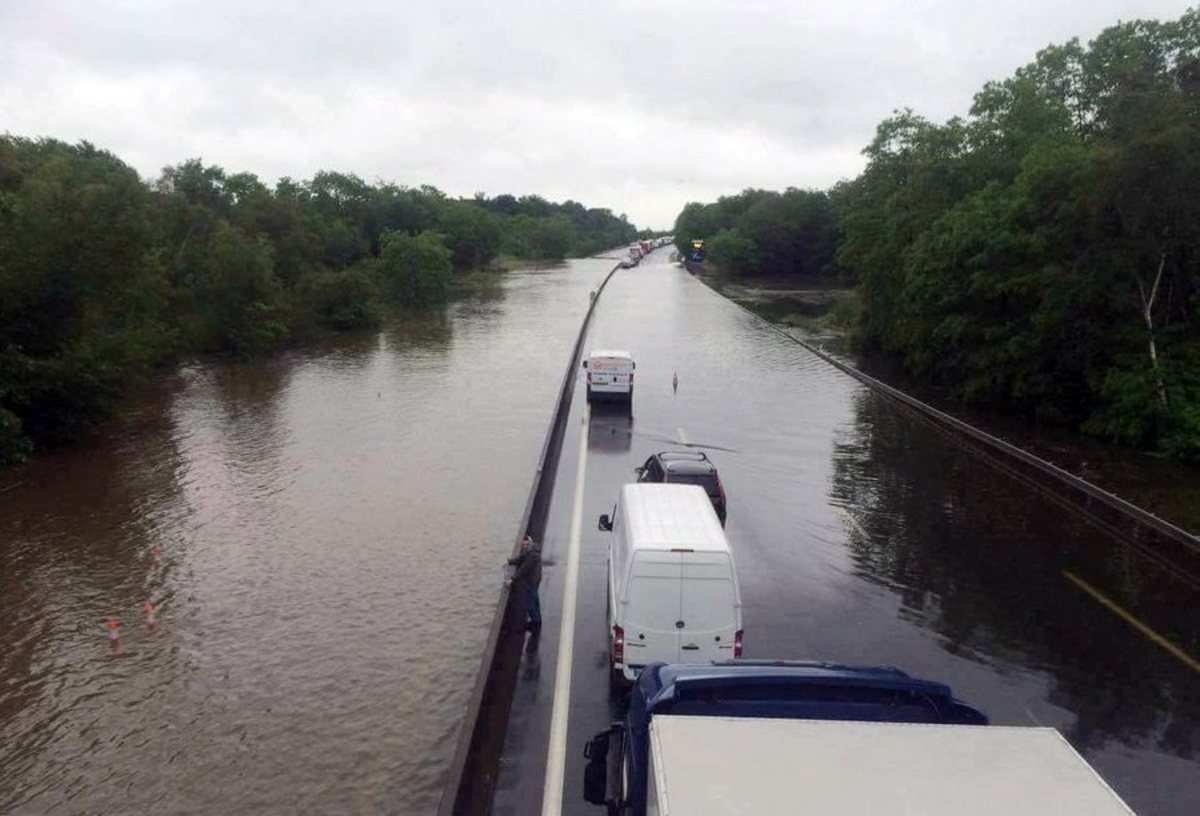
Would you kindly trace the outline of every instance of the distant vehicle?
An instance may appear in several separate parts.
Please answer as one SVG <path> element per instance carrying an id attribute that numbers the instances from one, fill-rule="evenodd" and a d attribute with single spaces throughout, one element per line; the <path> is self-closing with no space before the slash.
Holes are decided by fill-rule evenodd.
<path id="1" fill-rule="evenodd" d="M 597 399 L 609 399 L 627 402 L 631 407 L 633 396 L 635 363 L 628 351 L 604 350 L 593 350 L 587 359 L 583 361 L 582 367 L 587 370 L 586 381 L 586 398 L 589 403 Z"/>
<path id="2" fill-rule="evenodd" d="M 609 814 L 644 814 L 779 813 L 899 813 L 879 805 L 898 797 L 900 791 L 874 788 L 888 775 L 879 762 L 859 761 L 870 755 L 869 738 L 856 741 L 852 749 L 846 742 L 819 732 L 798 742 L 791 725 L 729 725 L 731 717 L 766 723 L 799 722 L 812 726 L 823 720 L 980 726 L 988 723 L 986 714 L 954 698 L 947 685 L 912 678 L 892 667 L 856 667 L 820 662 L 738 660 L 696 665 L 648 664 L 630 694 L 626 715 L 586 743 L 585 800 L 608 808 Z M 958 781 L 944 777 L 916 746 L 891 760 L 927 774 L 921 792 L 935 792 Z M 877 791 L 869 806 L 851 798 L 845 807 L 825 807 L 826 799 L 812 798 L 819 790 L 870 789 Z M 913 813 L 972 813 L 959 802 L 958 810 L 908 808 Z M 690 787 L 713 798 L 703 805 L 681 791 Z M 679 736 L 693 743 L 688 754 L 679 754 Z M 761 772 L 747 790 L 745 779 L 757 767 Z M 1000 809 L 988 813 L 1025 813 L 1029 811 Z M 720 767 L 709 768 L 715 757 Z"/>
<path id="3" fill-rule="evenodd" d="M 642 239 L 638 243 L 643 255 L 648 254 L 653 248 L 650 241 Z"/>
<path id="4" fill-rule="evenodd" d="M 639 482 L 662 483 L 677 483 L 698 485 L 705 490 L 722 525 L 726 522 L 727 509 L 725 492 L 716 467 L 703 452 L 692 452 L 668 451 L 651 455 L 642 466 L 635 469 Z"/>
<path id="5" fill-rule="evenodd" d="M 625 484 L 612 515 L 601 515 L 598 528 L 615 533 L 609 545 L 607 590 L 610 645 L 610 690 L 613 694 L 632 683 L 645 665 L 656 662 L 694 663 L 741 656 L 743 640 L 741 601 L 733 556 L 723 530 L 705 492 L 699 486 L 668 484 Z"/>
<path id="6" fill-rule="evenodd" d="M 705 243 L 703 239 L 692 239 L 691 244 L 692 249 L 690 259 L 695 262 L 702 262 L 706 256 Z"/>

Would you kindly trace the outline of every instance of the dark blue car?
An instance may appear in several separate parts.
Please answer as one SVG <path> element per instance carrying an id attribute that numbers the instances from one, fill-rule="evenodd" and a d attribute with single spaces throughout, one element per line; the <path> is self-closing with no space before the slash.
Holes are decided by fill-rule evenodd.
<path id="1" fill-rule="evenodd" d="M 627 716 L 593 737 L 586 746 L 585 797 L 590 803 L 606 806 L 610 814 L 645 814 L 649 755 L 649 725 L 653 716 L 675 715 L 981 725 L 989 723 L 983 712 L 954 698 L 950 688 L 943 684 L 914 678 L 894 667 L 858 667 L 818 662 L 739 660 L 700 665 L 651 664 L 643 671 L 630 694 Z"/>

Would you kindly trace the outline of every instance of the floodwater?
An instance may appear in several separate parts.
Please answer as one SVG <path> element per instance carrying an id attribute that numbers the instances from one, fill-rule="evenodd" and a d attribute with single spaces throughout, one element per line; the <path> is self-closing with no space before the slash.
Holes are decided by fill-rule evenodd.
<path id="1" fill-rule="evenodd" d="M 593 288 L 614 262 L 596 258 L 549 270 L 512 272 L 490 290 L 458 300 L 442 314 L 254 363 L 193 364 L 145 396 L 92 447 L 58 453 L 2 475 L 0 502 L 0 813 L 164 813 L 429 812 L 435 809 L 498 594 L 502 561 L 510 552 L 567 356 Z M 111 641 L 107 621 L 119 619 L 119 640 Z M 155 604 L 155 626 L 145 623 L 146 602 Z"/>

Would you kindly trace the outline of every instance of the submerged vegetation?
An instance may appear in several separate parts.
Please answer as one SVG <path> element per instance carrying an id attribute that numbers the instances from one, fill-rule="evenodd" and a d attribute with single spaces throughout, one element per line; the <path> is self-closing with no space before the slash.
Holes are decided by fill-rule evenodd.
<path id="1" fill-rule="evenodd" d="M 152 185 L 116 157 L 91 145 L 4 136 L 0 137 L 0 464 L 21 460 L 35 449 L 78 439 L 115 407 L 119 396 L 151 370 L 196 352 L 251 356 L 322 329 L 343 330 L 375 325 L 388 308 L 426 308 L 442 302 L 454 278 L 493 263 L 499 253 L 547 260 L 587 254 L 632 240 L 637 231 L 622 216 L 570 202 L 555 204 L 535 196 L 455 199 L 429 186 L 414 188 L 368 183 L 353 175 L 322 171 L 304 183 L 282 178 L 272 189 L 250 173 L 233 173 L 193 160 L 166 169 Z"/>
<path id="2" fill-rule="evenodd" d="M 1075 41 L 1047 48 L 1007 81 L 988 83 L 976 96 L 969 116 L 938 125 L 906 109 L 881 123 L 865 154 L 869 162 L 862 175 L 827 192 L 745 193 L 710 204 L 688 204 L 676 222 L 676 239 L 708 238 L 712 259 L 735 274 L 843 274 L 858 282 L 860 308 L 855 328 L 861 345 L 894 358 L 916 379 L 945 386 L 958 398 L 1080 428 L 1090 434 L 1193 462 L 1200 461 L 1200 18 L 1194 9 L 1173 22 L 1136 21 L 1108 28 L 1086 47 Z"/>

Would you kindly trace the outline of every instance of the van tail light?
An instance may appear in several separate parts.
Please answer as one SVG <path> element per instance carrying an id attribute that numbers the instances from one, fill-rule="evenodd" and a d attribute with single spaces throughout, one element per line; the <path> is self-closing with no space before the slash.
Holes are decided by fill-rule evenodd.
<path id="1" fill-rule="evenodd" d="M 591 385 L 592 383 L 592 373 L 589 371 L 586 376 L 586 381 L 587 385 Z"/>
<path id="2" fill-rule="evenodd" d="M 735 637 L 733 655 L 736 658 L 741 657 L 743 652 L 743 630 L 736 630 Z"/>
<path id="3" fill-rule="evenodd" d="M 632 385 L 634 381 L 634 374 L 631 372 L 629 375 L 629 384 Z"/>
<path id="4" fill-rule="evenodd" d="M 621 626 L 613 626 L 613 641 L 612 650 L 614 663 L 624 663 L 624 632 Z"/>

